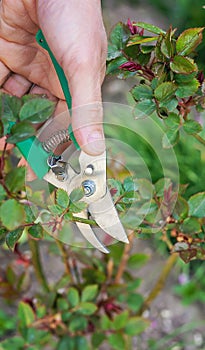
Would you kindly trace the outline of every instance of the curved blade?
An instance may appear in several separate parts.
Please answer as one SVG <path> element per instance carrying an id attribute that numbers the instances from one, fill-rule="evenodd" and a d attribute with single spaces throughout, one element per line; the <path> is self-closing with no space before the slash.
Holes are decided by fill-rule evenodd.
<path id="1" fill-rule="evenodd" d="M 111 196 L 109 190 L 107 189 L 106 195 L 102 198 L 97 201 L 94 202 L 89 205 L 89 211 L 92 217 L 103 230 L 112 237 L 116 239 L 125 243 L 129 243 L 129 241 L 126 234 L 124 229 L 120 221 Z"/>
<path id="2" fill-rule="evenodd" d="M 95 234 L 90 225 L 76 222 L 76 224 L 81 233 L 89 243 L 99 250 L 104 253 L 109 253 L 109 251 L 98 239 Z M 87 215 L 84 213 L 86 212 L 80 212 L 82 213 L 75 214 L 75 216 L 83 218 L 87 218 Z"/>

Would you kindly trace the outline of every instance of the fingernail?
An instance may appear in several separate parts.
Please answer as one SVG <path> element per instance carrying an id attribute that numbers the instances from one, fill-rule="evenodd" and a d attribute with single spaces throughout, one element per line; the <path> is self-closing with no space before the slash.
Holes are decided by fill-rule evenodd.
<path id="1" fill-rule="evenodd" d="M 93 155 L 97 155 L 103 153 L 105 149 L 105 145 L 103 133 L 99 131 L 95 131 L 88 135 L 87 141 L 88 143 L 85 148 L 86 148 L 87 152 Z"/>

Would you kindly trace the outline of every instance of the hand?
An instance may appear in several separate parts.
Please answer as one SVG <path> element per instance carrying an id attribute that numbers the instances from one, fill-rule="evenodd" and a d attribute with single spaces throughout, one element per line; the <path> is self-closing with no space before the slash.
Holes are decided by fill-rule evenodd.
<path id="1" fill-rule="evenodd" d="M 20 96 L 28 92 L 32 84 L 36 85 L 30 90 L 34 93 L 45 93 L 60 99 L 57 108 L 58 113 L 65 109 L 64 96 L 54 69 L 46 51 L 39 47 L 35 39 L 36 32 L 41 28 L 52 51 L 64 71 L 69 82 L 73 103 L 72 126 L 77 140 L 82 149 L 89 154 L 96 155 L 102 153 L 104 149 L 103 134 L 102 128 L 101 87 L 105 72 L 106 50 L 107 42 L 101 15 L 101 7 L 100 0 L 60 0 L 56 1 L 50 0 L 2 0 L 0 4 L 0 83 L 5 91 Z M 86 104 L 86 108 L 75 108 Z"/>

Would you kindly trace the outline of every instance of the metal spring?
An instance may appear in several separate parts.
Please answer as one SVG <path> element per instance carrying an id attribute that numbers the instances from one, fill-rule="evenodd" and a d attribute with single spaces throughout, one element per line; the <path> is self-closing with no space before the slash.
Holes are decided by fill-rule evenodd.
<path id="1" fill-rule="evenodd" d="M 57 147 L 59 145 L 69 141 L 70 139 L 69 134 L 67 129 L 63 129 L 65 130 L 59 130 L 55 132 L 57 133 L 52 134 L 47 140 L 42 143 L 42 147 L 43 147 L 45 151 L 49 153 L 54 151 Z"/>

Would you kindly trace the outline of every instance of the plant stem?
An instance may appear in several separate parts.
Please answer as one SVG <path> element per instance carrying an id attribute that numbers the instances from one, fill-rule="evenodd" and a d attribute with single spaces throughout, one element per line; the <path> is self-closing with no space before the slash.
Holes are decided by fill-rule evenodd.
<path id="1" fill-rule="evenodd" d="M 176 253 L 172 253 L 167 260 L 163 269 L 155 285 L 146 299 L 145 298 L 144 304 L 142 308 L 141 313 L 148 308 L 153 301 L 163 289 L 168 276 L 176 262 L 178 258 L 178 254 Z"/>
<path id="2" fill-rule="evenodd" d="M 202 144 L 205 146 L 205 141 L 200 135 L 196 134 L 193 135 L 195 138 L 196 139 Z"/>
<path id="3" fill-rule="evenodd" d="M 67 253 L 64 245 L 58 240 L 56 240 L 56 243 L 58 247 L 61 252 L 62 256 L 62 259 L 65 265 L 65 269 L 68 276 L 69 275 L 70 277 L 72 282 L 73 282 L 73 278 L 69 264 L 68 259 Z"/>
<path id="4" fill-rule="evenodd" d="M 119 284 L 126 267 L 128 259 L 129 259 L 129 254 L 132 248 L 132 244 L 134 237 L 134 232 L 133 232 L 128 236 L 129 242 L 129 244 L 125 244 L 123 254 L 118 268 L 116 276 L 114 282 L 115 284 Z"/>
<path id="5" fill-rule="evenodd" d="M 49 292 L 50 290 L 45 276 L 43 271 L 42 266 L 40 259 L 40 254 L 39 250 L 38 243 L 37 241 L 29 238 L 28 241 L 29 245 L 32 255 L 32 262 L 36 277 L 38 281 L 44 290 L 45 292 Z"/>
<path id="6" fill-rule="evenodd" d="M 82 218 L 74 216 L 73 217 L 72 221 L 75 222 L 83 223 L 94 226 L 98 226 L 96 222 L 96 221 L 89 219 Z"/>

